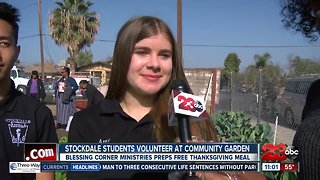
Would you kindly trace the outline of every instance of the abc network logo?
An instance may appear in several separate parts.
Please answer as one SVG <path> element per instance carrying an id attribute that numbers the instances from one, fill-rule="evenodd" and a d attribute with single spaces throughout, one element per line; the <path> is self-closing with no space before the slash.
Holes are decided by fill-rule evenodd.
<path id="1" fill-rule="evenodd" d="M 272 144 L 264 144 L 261 148 L 261 150 L 263 154 L 261 158 L 261 160 L 279 161 L 283 161 L 287 159 L 293 160 L 298 156 L 299 152 L 295 147 L 291 145 L 287 146 L 283 144 L 274 145 Z"/>

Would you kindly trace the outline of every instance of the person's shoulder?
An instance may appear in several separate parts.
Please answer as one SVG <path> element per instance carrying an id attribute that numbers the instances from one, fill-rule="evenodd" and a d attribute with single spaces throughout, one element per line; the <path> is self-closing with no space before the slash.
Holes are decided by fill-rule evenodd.
<path id="1" fill-rule="evenodd" d="M 89 87 L 96 89 L 97 89 L 95 86 L 89 83 L 88 86 Z"/>
<path id="2" fill-rule="evenodd" d="M 100 116 L 101 114 L 105 114 L 117 112 L 119 111 L 118 108 L 121 105 L 117 104 L 117 101 L 115 100 L 104 99 L 100 101 L 87 107 L 87 108 L 81 110 L 75 113 L 75 116 L 78 118 L 83 118 L 87 117 Z"/>
<path id="3" fill-rule="evenodd" d="M 50 112 L 50 110 L 44 103 L 40 102 L 37 100 L 33 98 L 32 97 L 22 93 L 17 96 L 19 103 L 24 106 L 27 107 L 34 109 L 41 109 L 41 111 L 46 111 Z"/>
<path id="4" fill-rule="evenodd" d="M 43 83 L 42 79 L 40 78 L 38 78 L 37 81 L 41 83 Z"/>
<path id="5" fill-rule="evenodd" d="M 82 109 L 79 111 L 75 113 L 75 116 L 79 118 L 85 117 L 92 116 L 102 113 L 103 109 L 104 106 L 109 103 L 109 100 L 103 99 L 105 100 L 100 101 L 97 103 L 91 105 L 84 109 Z"/>
<path id="6" fill-rule="evenodd" d="M 67 79 L 74 81 L 75 81 L 75 78 L 71 77 L 73 76 L 68 76 Z"/>
<path id="7" fill-rule="evenodd" d="M 25 105 L 26 105 L 25 103 L 28 103 L 28 106 L 33 106 L 31 107 L 38 105 L 38 101 L 37 101 L 30 96 L 18 91 L 17 89 L 15 93 L 14 91 L 14 94 L 15 98 L 20 102 L 18 103 L 23 103 Z"/>
<path id="8" fill-rule="evenodd" d="M 294 142 L 295 144 L 300 143 L 304 144 L 307 142 L 317 142 L 319 141 L 320 133 L 319 128 L 320 130 L 320 110 L 317 110 L 310 112 L 304 119 L 299 126 L 299 127 L 296 131 L 294 138 Z"/>
<path id="9" fill-rule="evenodd" d="M 93 85 L 91 84 L 90 84 L 89 83 L 86 89 L 87 90 L 93 90 L 97 88 Z"/>
<path id="10" fill-rule="evenodd" d="M 302 121 L 301 126 L 300 124 L 301 128 L 303 126 L 310 126 L 314 127 L 316 126 L 320 126 L 320 108 L 318 108 L 308 113 L 306 116 Z"/>

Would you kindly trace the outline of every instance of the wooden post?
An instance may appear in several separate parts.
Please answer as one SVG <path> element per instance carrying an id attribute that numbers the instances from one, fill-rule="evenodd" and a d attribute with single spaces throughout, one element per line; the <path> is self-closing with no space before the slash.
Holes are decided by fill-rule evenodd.
<path id="1" fill-rule="evenodd" d="M 39 28 L 40 44 L 40 52 L 41 64 L 40 62 L 41 68 L 41 74 L 43 82 L 45 80 L 44 69 L 44 62 L 43 47 L 42 32 L 42 20 L 41 5 L 41 0 L 38 0 L 38 12 L 39 24 Z"/>
<path id="2" fill-rule="evenodd" d="M 211 85 L 211 108 L 210 112 L 211 110 L 210 114 L 214 114 L 215 112 L 216 103 L 215 105 L 216 99 L 216 91 L 217 75 L 217 70 L 215 69 L 212 70 L 213 75 Z"/>

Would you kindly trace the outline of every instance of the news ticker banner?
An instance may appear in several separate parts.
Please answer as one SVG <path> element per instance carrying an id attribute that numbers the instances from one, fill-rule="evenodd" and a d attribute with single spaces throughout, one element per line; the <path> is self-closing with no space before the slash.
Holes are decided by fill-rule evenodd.
<path id="1" fill-rule="evenodd" d="M 102 144 L 31 144 L 25 143 L 25 162 L 10 162 L 9 167 L 11 173 L 20 173 L 50 171 L 92 171 L 115 170 L 164 171 L 230 171 L 298 171 L 300 166 L 296 163 L 270 163 L 260 162 L 260 148 L 259 144 L 253 143 L 165 143 L 161 144 L 157 143 L 142 144 L 138 143 L 134 144 L 116 144 L 112 143 Z M 289 149 L 282 153 L 290 158 L 290 152 L 296 152 Z"/>
<path id="2" fill-rule="evenodd" d="M 96 172 L 101 171 L 130 171 L 159 172 L 189 171 L 249 171 L 253 172 L 260 171 L 292 171 L 294 172 L 299 171 L 299 163 L 262 163 L 260 168 L 260 163 L 256 162 L 238 163 L 183 163 L 140 163 L 142 162 L 132 163 L 127 162 L 125 163 L 117 163 L 95 162 L 31 162 L 9 162 L 9 173 L 29 173 L 52 172 L 70 171 L 73 172 L 88 172 L 92 171 Z"/>
<path id="3" fill-rule="evenodd" d="M 165 162 L 169 161 L 184 162 L 208 162 L 206 161 L 215 162 L 258 162 L 260 150 L 259 144 L 251 143 L 172 143 L 160 144 L 156 143 L 150 144 L 117 144 L 109 143 L 107 144 L 25 144 L 25 161 L 48 161 L 83 162 L 91 161 L 122 162 L 128 162 L 132 161 L 139 162 Z"/>
<path id="4" fill-rule="evenodd" d="M 81 162 L 90 161 L 125 162 L 131 161 L 140 162 L 165 162 L 169 161 L 184 162 L 204 162 L 208 161 L 221 162 L 236 162 L 259 161 L 259 145 L 255 144 L 234 144 L 200 143 L 189 143 L 187 144 L 63 144 L 59 145 L 59 160 L 62 161 L 83 161 Z"/>
<path id="5" fill-rule="evenodd" d="M 160 144 L 156 143 L 150 144 L 115 144 L 111 143 L 103 144 L 29 144 L 25 143 L 25 161 L 64 161 L 68 162 L 73 161 L 81 162 L 88 161 L 95 161 L 120 162 L 136 161 L 143 162 L 148 161 L 163 162 L 167 161 L 198 162 L 212 161 L 219 162 L 246 162 L 259 161 L 259 144 L 251 143 L 172 143 Z"/>
<path id="6" fill-rule="evenodd" d="M 210 143 L 166 144 L 114 144 L 112 143 L 104 144 L 35 144 L 25 143 L 25 161 L 55 161 L 59 160 L 72 161 L 84 161 L 88 160 L 95 161 L 117 161 L 121 160 L 126 161 L 164 161 L 168 160 L 187 161 L 258 161 L 267 161 L 282 162 L 288 159 L 293 160 L 298 156 L 299 152 L 294 146 L 289 146 L 282 144 L 272 145 L 274 144 L 265 144 L 261 146 L 262 159 L 258 159 L 260 153 L 259 144 L 245 143 Z"/>
<path id="7" fill-rule="evenodd" d="M 117 163 L 95 162 L 32 162 L 10 162 L 9 167 L 11 173 L 29 173 L 50 172 L 69 171 L 73 172 L 104 171 L 133 171 L 156 172 L 163 172 L 186 171 L 253 171 L 255 172 L 259 170 L 259 163 L 255 162 L 247 163 L 146 163 L 148 162 L 142 163 L 141 162 L 135 163 Z"/>

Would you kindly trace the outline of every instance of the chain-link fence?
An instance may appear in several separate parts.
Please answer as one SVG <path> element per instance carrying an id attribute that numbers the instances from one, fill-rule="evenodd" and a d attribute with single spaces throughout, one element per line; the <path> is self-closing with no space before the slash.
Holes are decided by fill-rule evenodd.
<path id="1" fill-rule="evenodd" d="M 263 68 L 256 68 L 256 70 L 250 72 L 250 76 L 243 73 L 232 74 L 230 78 L 226 81 L 221 83 L 220 101 L 217 107 L 217 111 L 243 111 L 252 118 L 255 118 L 259 122 L 264 122 L 275 123 L 276 117 L 278 117 L 279 125 L 287 127 L 296 130 L 300 124 L 302 112 L 305 102 L 307 91 L 312 82 L 320 78 L 320 72 L 316 74 L 309 74 L 289 75 L 284 73 L 278 77 L 274 77 L 270 78 L 270 76 L 275 76 Z"/>

